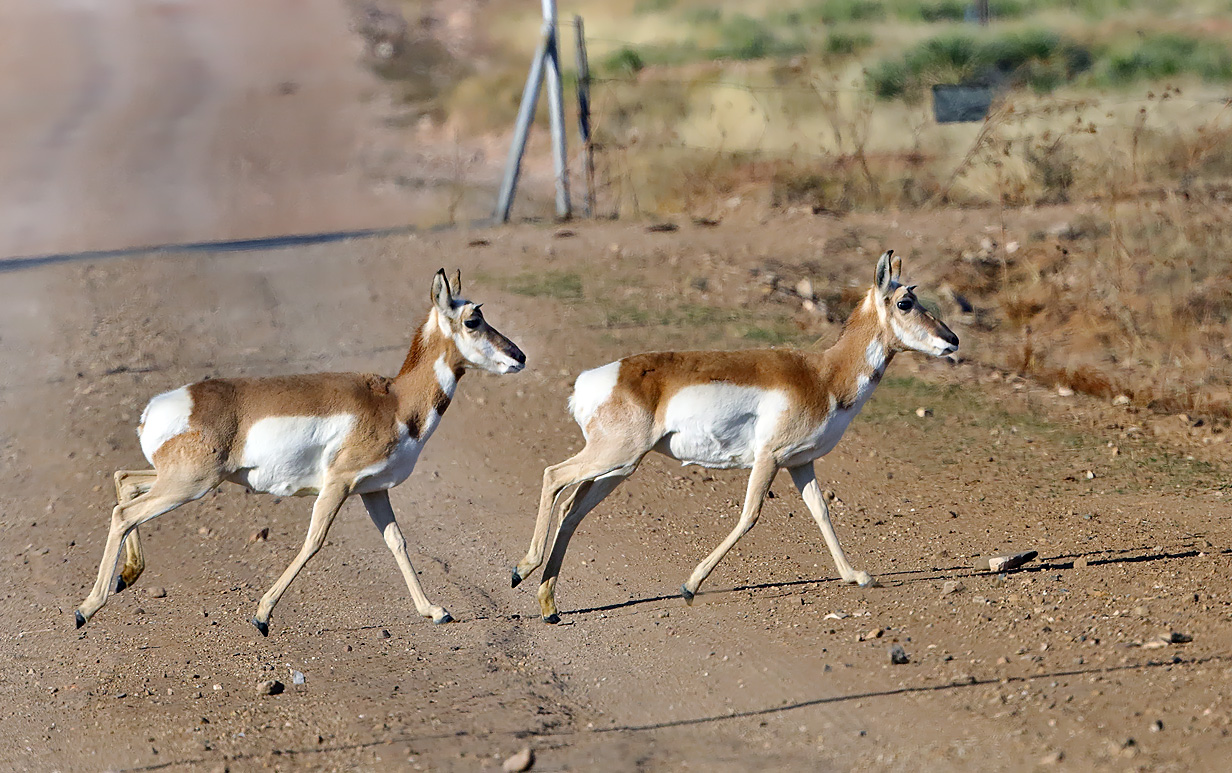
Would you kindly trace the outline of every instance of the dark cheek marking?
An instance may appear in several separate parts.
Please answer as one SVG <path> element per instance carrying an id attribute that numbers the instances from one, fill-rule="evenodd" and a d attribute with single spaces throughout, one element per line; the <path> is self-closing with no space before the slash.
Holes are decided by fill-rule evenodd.
<path id="1" fill-rule="evenodd" d="M 465 372 L 465 367 L 461 365 L 458 365 L 453 368 L 453 374 L 455 378 L 455 381 L 461 379 Z"/>
<path id="2" fill-rule="evenodd" d="M 418 440 L 420 437 L 420 423 L 418 417 L 412 417 L 407 420 L 407 427 L 409 436 Z"/>

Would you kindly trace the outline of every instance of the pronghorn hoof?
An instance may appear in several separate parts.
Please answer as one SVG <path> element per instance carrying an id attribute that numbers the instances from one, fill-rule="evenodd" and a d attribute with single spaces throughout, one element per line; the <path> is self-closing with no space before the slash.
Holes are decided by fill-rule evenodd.
<path id="1" fill-rule="evenodd" d="M 696 594 L 688 589 L 687 585 L 681 585 L 681 594 L 687 605 L 691 606 Z"/>
<path id="2" fill-rule="evenodd" d="M 523 579 L 520 575 L 516 566 L 511 570 L 511 587 L 515 588 L 521 583 Z"/>
<path id="3" fill-rule="evenodd" d="M 546 615 L 542 618 L 545 623 L 554 625 L 560 623 L 560 618 L 557 613 L 553 613 L 550 615 Z"/>
<path id="4" fill-rule="evenodd" d="M 75 620 L 76 628 L 79 629 L 85 625 L 87 621 L 83 614 L 78 609 L 75 613 Z"/>
<path id="5" fill-rule="evenodd" d="M 449 612 L 445 611 L 440 617 L 433 617 L 433 623 L 439 625 L 446 624 L 454 621 L 454 619 Z"/>
<path id="6" fill-rule="evenodd" d="M 264 637 L 268 637 L 269 633 L 269 629 L 268 622 L 262 622 L 255 617 L 250 620 L 251 622 Z"/>
<path id="7" fill-rule="evenodd" d="M 114 592 L 118 594 L 128 587 L 128 585 L 122 576 L 117 578 L 116 584 Z"/>

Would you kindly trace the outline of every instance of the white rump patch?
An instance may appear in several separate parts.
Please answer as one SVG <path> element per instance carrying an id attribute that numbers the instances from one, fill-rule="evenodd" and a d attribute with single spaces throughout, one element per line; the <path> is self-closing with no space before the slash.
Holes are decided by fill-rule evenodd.
<path id="1" fill-rule="evenodd" d="M 457 383 L 457 379 L 452 370 L 447 364 L 445 355 L 441 354 L 434 363 L 434 369 L 436 377 L 441 388 L 445 395 L 452 399 L 456 390 Z"/>
<path id="2" fill-rule="evenodd" d="M 576 379 L 573 392 L 568 401 L 568 409 L 586 436 L 586 428 L 594 414 L 602 404 L 610 398 L 618 379 L 621 363 L 617 361 L 581 373 Z"/>
<path id="3" fill-rule="evenodd" d="M 668 455 L 687 464 L 692 463 L 715 468 L 750 467 L 757 453 L 770 442 L 788 405 L 788 396 L 781 391 L 716 382 L 683 388 L 671 397 L 666 407 L 664 421 L 665 436 L 660 449 Z"/>
<path id="4" fill-rule="evenodd" d="M 254 490 L 285 496 L 317 493 L 321 489 L 325 473 L 350 433 L 356 418 L 348 413 L 329 416 L 290 416 L 265 418 L 254 423 L 246 436 L 238 470 L 231 479 Z"/>
<path id="5" fill-rule="evenodd" d="M 192 399 L 187 386 L 157 395 L 151 399 L 144 410 L 138 430 L 139 441 L 143 454 L 152 466 L 154 453 L 168 440 L 188 430 L 193 406 Z"/>

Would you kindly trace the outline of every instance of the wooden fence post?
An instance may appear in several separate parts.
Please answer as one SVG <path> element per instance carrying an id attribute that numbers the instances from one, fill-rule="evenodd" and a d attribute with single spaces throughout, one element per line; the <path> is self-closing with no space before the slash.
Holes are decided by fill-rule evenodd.
<path id="1" fill-rule="evenodd" d="M 577 85 L 579 135 L 583 151 L 583 179 L 584 195 L 583 212 L 585 217 L 593 217 L 595 211 L 594 160 L 590 122 L 590 75 L 583 20 L 581 16 L 575 16 Z"/>

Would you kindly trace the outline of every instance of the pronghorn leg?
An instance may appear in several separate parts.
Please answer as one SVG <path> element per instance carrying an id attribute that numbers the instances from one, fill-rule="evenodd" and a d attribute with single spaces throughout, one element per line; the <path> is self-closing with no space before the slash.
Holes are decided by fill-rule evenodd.
<path id="1" fill-rule="evenodd" d="M 558 464 L 545 468 L 540 503 L 535 528 L 527 555 L 512 569 L 512 587 L 516 587 L 543 563 L 547 537 L 551 524 L 551 518 L 562 492 L 570 486 L 616 473 L 623 478 L 632 473 L 650 446 L 640 448 L 631 443 L 620 446 L 591 442 L 578 454 Z M 567 512 L 577 497 L 577 490 L 562 502 L 561 512 Z"/>
<path id="2" fill-rule="evenodd" d="M 866 572 L 853 569 L 845 556 L 831 521 L 826 500 L 815 477 L 814 465 L 810 462 L 789 470 L 792 479 L 819 527 L 842 579 L 846 583 L 869 587 L 875 584 L 874 578 Z"/>
<path id="3" fill-rule="evenodd" d="M 96 581 L 91 592 L 76 611 L 76 624 L 79 629 L 101 608 L 106 601 L 125 538 L 134 535 L 133 530 L 140 524 L 203 496 L 220 483 L 222 479 L 214 469 L 204 475 L 195 470 L 170 469 L 157 477 L 149 491 L 129 501 L 117 504 L 112 513 L 111 523 Z"/>
<path id="4" fill-rule="evenodd" d="M 700 585 L 738 540 L 751 529 L 758 519 L 763 502 L 778 468 L 770 457 L 755 460 L 751 471 L 740 521 L 718 547 L 698 565 L 685 583 L 681 586 L 681 592 L 687 604 L 691 604 Z"/>
<path id="5" fill-rule="evenodd" d="M 538 595 L 543 621 L 554 624 L 560 621 L 554 597 L 554 592 L 564 555 L 574 531 L 586 515 L 615 489 L 629 474 L 628 473 L 611 475 L 592 481 L 583 481 L 574 492 L 562 517 L 554 542 L 551 554 L 544 568 Z"/>
<path id="6" fill-rule="evenodd" d="M 272 611 L 287 588 L 310 558 L 316 554 L 324 543 L 328 530 L 334 519 L 350 492 L 346 486 L 336 481 L 329 481 L 323 486 L 314 503 L 310 524 L 303 546 L 287 568 L 279 578 L 260 600 L 256 614 L 251 621 L 263 636 L 268 636 L 268 625 Z"/>
<path id="7" fill-rule="evenodd" d="M 114 592 L 118 593 L 133 585 L 144 570 L 145 566 L 138 530 L 135 526 L 124 540 L 125 558 Z M 120 470 L 114 474 L 117 504 L 125 503 L 149 491 L 157 477 L 157 472 L 153 470 L 130 471 Z"/>
<path id="8" fill-rule="evenodd" d="M 440 606 L 431 604 L 424 593 L 410 560 L 404 535 L 396 521 L 387 490 L 360 495 L 373 522 L 382 534 L 402 573 L 417 610 L 421 616 L 431 618 L 434 623 L 441 624 L 451 622 L 453 618 L 447 610 Z"/>

